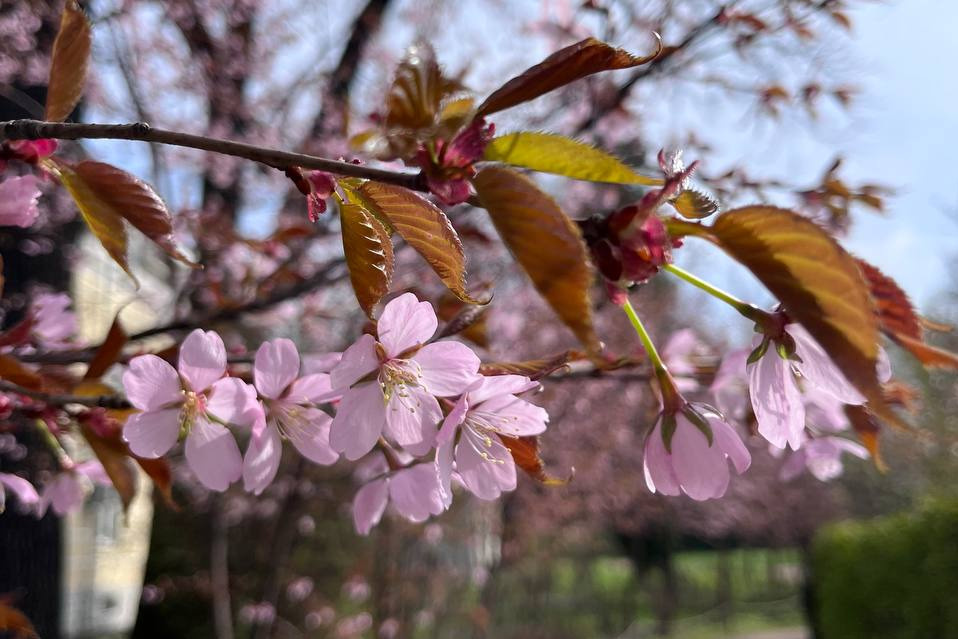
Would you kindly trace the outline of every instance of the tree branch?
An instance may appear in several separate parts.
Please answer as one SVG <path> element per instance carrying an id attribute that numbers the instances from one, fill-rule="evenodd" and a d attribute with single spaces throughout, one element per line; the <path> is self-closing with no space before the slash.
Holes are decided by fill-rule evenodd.
<path id="1" fill-rule="evenodd" d="M 420 173 L 406 173 L 376 168 L 304 154 L 263 147 L 227 140 L 154 128 L 145 123 L 111 124 L 58 123 L 33 120 L 0 121 L 0 141 L 23 139 L 41 139 L 50 138 L 62 140 L 101 139 L 131 140 L 191 148 L 255 161 L 280 170 L 292 167 L 325 171 L 343 176 L 369 179 L 420 191 L 429 191 Z"/>
<path id="2" fill-rule="evenodd" d="M 117 395 L 85 396 L 80 396 L 64 394 L 51 394 L 26 388 L 0 379 L 0 392 L 14 393 L 40 401 L 48 405 L 61 406 L 72 404 L 77 404 L 95 408 L 122 409 L 128 409 L 132 407 L 126 399 Z"/>

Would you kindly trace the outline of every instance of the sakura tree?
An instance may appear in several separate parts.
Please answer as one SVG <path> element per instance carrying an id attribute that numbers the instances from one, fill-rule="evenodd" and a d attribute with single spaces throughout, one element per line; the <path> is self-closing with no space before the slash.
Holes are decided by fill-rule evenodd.
<path id="1" fill-rule="evenodd" d="M 211 92 L 209 135 L 150 124 L 69 122 L 86 91 L 93 41 L 101 35 L 76 1 L 67 1 L 51 48 L 43 119 L 0 121 L 0 226 L 30 228 L 43 216 L 43 203 L 59 194 L 71 199 L 91 235 L 136 285 L 143 276 L 131 249 L 138 234 L 157 247 L 187 285 L 179 289 L 191 312 L 167 324 L 128 334 L 118 316 L 102 344 L 77 344 L 68 295 L 34 295 L 23 318 L 0 333 L 4 448 L 46 460 L 46 473 L 0 471 L 0 505 L 61 516 L 80 507 L 92 483 L 112 484 L 126 505 L 134 497 L 137 465 L 173 506 L 171 460 L 183 458 L 195 491 L 265 493 L 277 478 L 284 458 L 304 464 L 342 468 L 356 481 L 350 500 L 355 531 L 366 536 L 390 512 L 417 524 L 443 515 L 463 492 L 490 502 L 517 488 L 519 470 L 561 492 L 566 471 L 547 471 L 538 450 L 555 423 L 535 393 L 559 380 L 566 388 L 625 373 L 651 389 L 656 416 L 626 425 L 643 443 L 626 478 L 675 499 L 720 500 L 732 486 L 748 483 L 752 454 L 744 441 L 761 439 L 787 457 L 780 472 L 786 480 L 807 469 L 820 480 L 836 477 L 847 455 L 878 458 L 879 423 L 910 431 L 882 344 L 887 337 L 928 366 L 956 367 L 956 356 L 923 342 L 924 323 L 894 281 L 842 247 L 836 236 L 846 224 L 850 202 L 880 205 L 877 187 L 846 188 L 829 169 L 820 188 L 801 191 L 803 212 L 761 204 L 727 208 L 695 182 L 700 163 L 685 164 L 680 152 L 659 151 L 656 166 L 642 170 L 611 152 L 577 139 L 594 121 L 553 132 L 538 126 L 503 133 L 496 124 L 510 110 L 621 69 L 640 75 L 667 68 L 700 31 L 673 45 L 648 29 L 649 50 L 638 55 L 589 36 L 559 49 L 481 98 L 441 68 L 432 46 L 419 40 L 404 55 L 365 130 L 336 141 L 329 118 L 345 119 L 343 103 L 334 103 L 317 124 L 331 157 L 280 148 L 282 128 L 245 139 L 250 123 L 230 103 L 243 97 L 244 70 L 215 75 L 231 55 L 250 60 L 249 49 L 216 48 L 179 2 L 170 14 L 205 52 L 220 92 Z M 499 295 L 493 281 L 467 277 L 465 239 L 473 235 L 508 251 L 550 312 L 548 323 L 568 328 L 580 347 L 507 359 L 490 358 L 478 345 L 490 309 L 524 309 L 517 295 Z M 652 336 L 645 320 L 656 311 L 633 303 L 635 291 L 663 273 L 733 308 L 756 333 L 750 346 L 711 355 L 707 367 L 693 363 L 688 335 Z M 126 168 L 74 154 L 75 141 L 123 140 L 209 153 L 203 210 L 180 221 L 153 187 Z M 338 345 L 326 352 L 304 352 L 293 334 L 262 340 L 220 326 L 231 318 L 343 281 L 353 290 L 349 298 L 327 298 L 310 321 L 348 305 L 362 310 L 366 320 L 342 313 L 325 324 Z M 286 221 L 265 241 L 240 238 L 233 227 L 238 189 L 246 167 L 292 188 Z M 778 301 L 773 308 L 762 309 L 673 264 L 674 251 L 694 251 L 705 241 L 750 270 Z M 741 48 L 773 27 L 733 1 L 708 16 L 700 30 L 726 30 Z M 626 319 L 645 357 L 625 357 L 595 319 L 595 306 L 609 307 Z M 544 188 L 538 173 L 591 185 L 590 200 L 574 216 Z M 731 200 L 764 187 L 734 173 L 707 181 L 718 195 Z M 780 29 L 806 29 L 796 11 L 808 2 L 786 2 L 774 16 Z M 255 3 L 239 3 L 229 15 L 237 34 L 250 30 Z M 785 90 L 771 85 L 761 91 L 764 108 L 775 109 Z M 617 112 L 629 87 L 622 86 L 596 111 Z M 809 9 L 843 20 L 841 1 Z M 402 271 L 428 265 L 429 280 L 411 282 Z M 330 96 L 341 99 L 351 71 L 347 63 Z M 153 348 L 147 337 L 174 335 L 176 344 Z M 809 106 L 824 89 L 804 91 Z M 842 433 L 857 432 L 861 445 Z"/>

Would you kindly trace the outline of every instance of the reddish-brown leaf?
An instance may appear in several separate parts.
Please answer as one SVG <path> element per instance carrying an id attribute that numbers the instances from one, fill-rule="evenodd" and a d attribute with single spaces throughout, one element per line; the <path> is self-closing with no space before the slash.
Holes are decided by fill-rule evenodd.
<path id="1" fill-rule="evenodd" d="M 880 426 L 866 407 L 858 405 L 845 405 L 845 412 L 855 432 L 871 455 L 875 465 L 881 472 L 887 471 L 887 467 L 881 455 L 879 438 L 880 432 Z"/>
<path id="2" fill-rule="evenodd" d="M 6 595 L 0 599 L 0 633 L 7 634 L 14 639 L 40 639 L 29 619 L 19 610 L 14 607 Z"/>
<path id="3" fill-rule="evenodd" d="M 33 390 L 38 390 L 43 386 L 41 377 L 12 356 L 5 354 L 0 354 L 0 378 L 22 387 Z"/>
<path id="4" fill-rule="evenodd" d="M 404 58 L 397 67 L 395 78 L 387 96 L 385 122 L 387 127 L 415 130 L 433 125 L 440 108 L 443 95 L 443 78 L 432 47 L 425 42 L 418 42 L 409 48 Z"/>
<path id="5" fill-rule="evenodd" d="M 103 436 L 86 424 L 81 424 L 81 432 L 105 470 L 122 501 L 124 510 L 128 507 L 136 493 L 136 474 L 131 464 L 130 455 L 126 445 L 121 439 L 119 427 L 107 436 Z"/>
<path id="6" fill-rule="evenodd" d="M 599 352 L 600 346 L 593 325 L 589 290 L 592 283 L 592 273 L 588 260 L 588 254 L 579 229 L 566 215 L 555 201 L 527 177 L 509 169 L 501 167 L 487 167 L 476 176 L 474 183 L 480 200 L 489 213 L 500 236 L 528 275 L 539 292 L 590 352 Z"/>
<path id="7" fill-rule="evenodd" d="M 367 180 L 356 191 L 369 212 L 388 221 L 398 234 L 425 259 L 450 291 L 463 301 L 471 303 L 482 303 L 467 294 L 465 258 L 461 241 L 445 214 L 435 205 L 405 188 Z"/>
<path id="8" fill-rule="evenodd" d="M 361 307 L 371 319 L 374 307 L 389 290 L 394 264 L 392 245 L 389 233 L 377 218 L 356 204 L 345 204 L 340 206 L 343 248 L 352 286 Z"/>
<path id="9" fill-rule="evenodd" d="M 639 57 L 590 37 L 553 53 L 544 60 L 506 83 L 486 98 L 477 111 L 477 116 L 485 116 L 536 98 L 555 89 L 592 74 L 612 70 L 630 68 L 650 62 L 661 53 L 661 40 L 657 41 L 657 50 L 649 56 Z"/>
<path id="10" fill-rule="evenodd" d="M 120 323 L 118 314 L 115 318 L 106 337 L 99 347 L 90 363 L 84 376 L 84 380 L 96 380 L 103 376 L 106 372 L 118 359 L 128 340 L 128 336 Z"/>
<path id="11" fill-rule="evenodd" d="M 922 336 L 922 329 L 920 321 L 907 295 L 894 280 L 884 274 L 877 268 L 861 259 L 856 260 L 869 286 L 870 293 L 875 303 L 881 329 L 891 336 L 900 335 L 920 340 Z"/>
<path id="12" fill-rule="evenodd" d="M 66 119 L 73 111 L 83 94 L 89 65 L 92 40 L 90 24 L 76 0 L 67 0 L 61 19 L 59 30 L 54 43 L 48 85 L 45 119 L 49 121 L 61 121 Z"/>
<path id="13" fill-rule="evenodd" d="M 515 463 L 531 477 L 547 485 L 559 485 L 568 483 L 574 475 L 574 468 L 569 470 L 569 475 L 564 479 L 557 478 L 547 472 L 539 453 L 539 437 L 502 437 L 501 441 L 509 449 Z"/>
<path id="14" fill-rule="evenodd" d="M 904 335 L 895 335 L 891 337 L 895 342 L 908 351 L 925 367 L 934 368 L 944 368 L 954 370 L 958 370 L 958 354 L 928 344 L 921 340 L 912 338 Z"/>
<path id="15" fill-rule="evenodd" d="M 804 326 L 822 346 L 845 376 L 868 399 L 872 412 L 896 426 L 906 427 L 903 421 L 885 404 L 876 371 L 879 343 L 878 320 L 868 286 L 856 261 L 826 232 L 808 219 L 790 211 L 763 205 L 732 210 L 718 217 L 711 229 L 713 240 L 731 256 L 746 266 L 781 301 L 789 315 Z"/>
<path id="16" fill-rule="evenodd" d="M 168 507 L 174 510 L 178 510 L 179 508 L 172 496 L 172 474 L 169 464 L 165 458 L 150 459 L 133 456 L 138 465 L 144 470 L 151 479 L 163 498 Z"/>
<path id="17" fill-rule="evenodd" d="M 480 368 L 480 373 L 487 376 L 496 375 L 514 374 L 527 376 L 534 380 L 538 380 L 551 374 L 563 368 L 572 361 L 585 359 L 586 355 L 580 351 L 569 350 L 551 357 L 540 359 L 515 362 L 495 362 L 483 363 Z"/>

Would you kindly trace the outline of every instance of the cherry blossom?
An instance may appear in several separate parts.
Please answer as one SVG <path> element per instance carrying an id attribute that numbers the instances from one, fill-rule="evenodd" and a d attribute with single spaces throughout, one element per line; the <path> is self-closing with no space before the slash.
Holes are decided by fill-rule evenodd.
<path id="1" fill-rule="evenodd" d="M 6 489 L 10 489 L 17 498 L 20 505 L 25 508 L 29 508 L 35 505 L 39 502 L 39 496 L 33 485 L 27 480 L 14 474 L 4 473 L 0 473 L 0 514 L 5 510 L 6 498 Z"/>
<path id="2" fill-rule="evenodd" d="M 662 413 L 646 439 L 644 451 L 644 472 L 647 485 L 651 491 L 673 496 L 684 492 L 693 499 L 700 501 L 723 496 L 729 484 L 730 476 L 727 460 L 731 461 L 738 475 L 746 472 L 751 462 L 751 456 L 738 434 L 719 414 L 700 404 L 688 404 L 672 415 Z M 670 443 L 665 440 L 669 433 L 664 424 L 674 420 Z M 702 428 L 711 430 L 711 437 L 707 437 Z"/>
<path id="3" fill-rule="evenodd" d="M 417 153 L 414 163 L 423 169 L 430 192 L 446 205 L 454 205 L 466 201 L 472 193 L 469 179 L 475 175 L 474 163 L 482 159 L 486 147 L 493 137 L 495 129 L 493 124 L 486 125 L 484 118 L 477 118 L 472 122 L 447 144 L 438 139 L 434 153 L 422 147 Z"/>
<path id="4" fill-rule="evenodd" d="M 7 178 L 0 183 L 0 226 L 10 226 L 29 227 L 35 222 L 39 214 L 38 201 L 41 194 L 37 184 L 37 178 L 31 174 L 23 176 Z"/>
<path id="5" fill-rule="evenodd" d="M 742 425 L 745 421 L 748 404 L 747 384 L 745 375 L 747 358 L 750 351 L 746 349 L 737 349 L 726 354 L 722 359 L 718 369 L 708 390 L 714 401 L 715 405 L 728 421 Z"/>
<path id="6" fill-rule="evenodd" d="M 450 397 L 458 395 L 478 377 L 479 359 L 466 345 L 457 342 L 445 341 L 426 344 L 439 326 L 436 315 L 429 302 L 421 302 L 410 292 L 392 300 L 386 305 L 378 322 L 376 338 L 366 333 L 343 353 L 342 359 L 331 372 L 332 386 L 337 389 L 346 389 L 331 426 L 330 442 L 334 450 L 341 452 L 351 461 L 370 452 L 381 435 L 416 454 L 425 454 L 434 444 L 437 425 L 444 418 L 436 397 Z"/>
<path id="7" fill-rule="evenodd" d="M 379 523 L 388 503 L 392 504 L 397 513 L 409 520 L 418 523 L 445 511 L 451 503 L 451 494 L 441 488 L 439 475 L 435 463 L 421 463 L 395 471 L 372 480 L 360 488 L 353 501 L 353 517 L 356 530 L 360 535 L 367 535 L 374 526 Z"/>
<path id="8" fill-rule="evenodd" d="M 445 420 L 437 438 L 437 462 L 444 490 L 448 492 L 453 460 L 459 477 L 468 491 L 482 499 L 490 500 L 498 498 L 502 492 L 514 490 L 516 486 L 516 467 L 509 449 L 502 443 L 502 438 L 538 435 L 546 430 L 548 415 L 545 410 L 515 395 L 537 388 L 539 384 L 521 375 L 504 375 L 481 378 L 472 384 L 460 398 Z"/>
<path id="9" fill-rule="evenodd" d="M 308 216 L 311 222 L 317 222 L 320 215 L 327 210 L 326 199 L 332 195 L 336 187 L 336 182 L 332 174 L 322 171 L 315 170 L 308 173 L 304 176 L 309 187 L 309 193 L 307 196 Z"/>
<path id="10" fill-rule="evenodd" d="M 61 347 L 73 337 L 76 332 L 77 326 L 75 313 L 69 309 L 71 302 L 70 296 L 65 293 L 42 293 L 35 296 L 31 303 L 30 312 L 32 320 L 31 330 L 37 341 L 47 348 Z"/>
<path id="11" fill-rule="evenodd" d="M 806 469 L 815 477 L 821 481 L 828 481 L 836 478 L 843 473 L 842 453 L 847 453 L 862 459 L 869 458 L 869 453 L 861 444 L 841 437 L 829 436 L 823 436 L 810 439 L 806 437 L 799 451 L 792 452 L 781 468 L 780 474 L 781 480 L 788 481 L 797 477 Z"/>
<path id="12" fill-rule="evenodd" d="M 676 387 L 683 392 L 689 392 L 699 389 L 699 382 L 694 378 L 697 368 L 693 359 L 696 354 L 703 349 L 704 345 L 693 329 L 685 328 L 674 332 L 662 349 L 662 358 L 668 369 L 675 378 Z"/>
<path id="13" fill-rule="evenodd" d="M 257 417 L 256 391 L 241 380 L 231 377 L 223 377 L 226 371 L 226 351 L 222 340 L 216 332 L 197 329 L 192 332 L 181 345 L 177 370 L 156 355 L 144 355 L 131 359 L 129 369 L 123 374 L 123 382 L 128 399 L 140 412 L 129 417 L 122 433 L 133 453 L 141 457 L 156 458 L 168 452 L 176 442 L 182 430 L 186 431 L 185 455 L 189 466 L 203 484 L 213 490 L 222 491 L 242 475 L 242 460 L 238 446 L 227 425 L 250 425 Z"/>
<path id="14" fill-rule="evenodd" d="M 330 377 L 325 373 L 316 373 L 300 377 L 300 356 L 294 343 L 290 339 L 280 338 L 263 343 L 257 351 L 253 365 L 254 386 L 263 400 L 244 460 L 243 477 L 245 489 L 258 494 L 274 479 L 280 464 L 283 438 L 288 439 L 301 455 L 316 463 L 326 465 L 334 463 L 339 455 L 329 446 L 329 430 L 332 418 L 314 405 L 330 401 L 339 395 L 331 392 Z"/>
<path id="15" fill-rule="evenodd" d="M 99 461 L 91 460 L 76 465 L 72 468 L 59 473 L 43 487 L 36 508 L 37 518 L 43 517 L 50 507 L 57 516 L 64 516 L 78 509 L 83 503 L 89 491 L 91 483 L 110 487 L 111 481 Z"/>

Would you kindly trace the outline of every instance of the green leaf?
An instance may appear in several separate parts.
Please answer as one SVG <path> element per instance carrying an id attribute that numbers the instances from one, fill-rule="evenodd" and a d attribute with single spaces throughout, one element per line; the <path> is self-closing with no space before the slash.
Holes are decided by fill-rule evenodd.
<path id="1" fill-rule="evenodd" d="M 388 221 L 390 226 L 427 261 L 449 290 L 453 292 L 460 300 L 471 303 L 482 303 L 467 294 L 465 275 L 465 258 L 461 241 L 445 214 L 434 204 L 405 188 L 367 180 L 356 190 L 364 207 L 372 214 Z"/>
<path id="2" fill-rule="evenodd" d="M 49 76 L 45 115 L 46 121 L 61 121 L 66 119 L 73 111 L 83 94 L 88 70 L 92 40 L 90 24 L 76 0 L 68 0 L 64 8 L 58 33 L 54 42 Z"/>
<path id="3" fill-rule="evenodd" d="M 393 252 L 390 235 L 380 221 L 357 204 L 342 204 L 340 208 L 343 247 L 352 286 L 361 307 L 368 316 L 372 317 L 374 307 L 389 290 L 394 266 Z"/>
<path id="4" fill-rule="evenodd" d="M 729 211 L 718 217 L 711 229 L 711 239 L 750 270 L 781 302 L 790 317 L 804 326 L 820 344 L 849 381 L 868 399 L 870 409 L 884 419 L 903 428 L 904 423 L 885 403 L 876 371 L 879 343 L 878 321 L 868 287 L 856 262 L 828 233 L 806 218 L 787 210 L 762 206 L 754 206 Z"/>
<path id="5" fill-rule="evenodd" d="M 657 50 L 649 56 L 639 57 L 590 37 L 553 53 L 540 63 L 531 67 L 518 76 L 510 80 L 488 97 L 477 110 L 477 117 L 485 116 L 536 98 L 555 89 L 592 74 L 604 71 L 635 67 L 651 61 L 661 52 L 661 40 L 657 42 Z"/>
<path id="6" fill-rule="evenodd" d="M 499 167 L 486 167 L 475 177 L 474 182 L 479 198 L 488 211 L 499 234 L 540 293 L 559 316 L 591 353 L 597 353 L 601 348 L 594 329 L 589 291 L 593 278 L 581 232 L 551 197 L 539 189 L 532 180 L 510 169 Z"/>
<path id="7" fill-rule="evenodd" d="M 663 183 L 660 179 L 640 175 L 614 156 L 585 143 L 555 134 L 536 132 L 518 132 L 494 138 L 485 149 L 484 159 L 587 181 L 627 184 L 655 185 Z"/>

